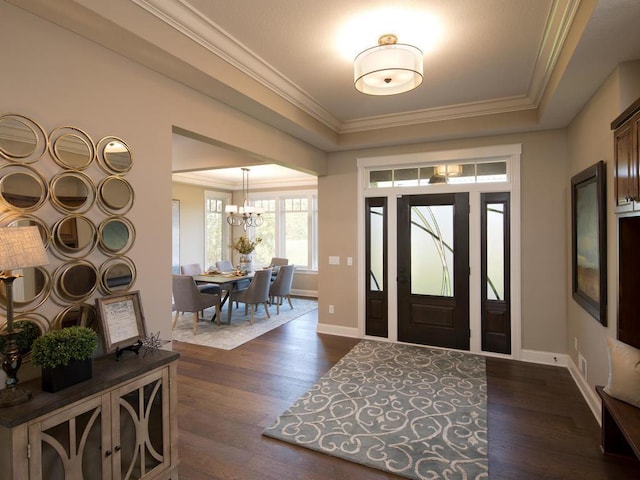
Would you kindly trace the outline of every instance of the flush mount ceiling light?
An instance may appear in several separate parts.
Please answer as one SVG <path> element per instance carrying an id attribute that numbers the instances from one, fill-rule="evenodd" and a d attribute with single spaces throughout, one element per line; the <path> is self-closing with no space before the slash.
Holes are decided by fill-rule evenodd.
<path id="1" fill-rule="evenodd" d="M 398 44 L 396 34 L 385 34 L 378 38 L 378 46 L 367 49 L 356 56 L 354 63 L 354 80 L 355 88 L 363 93 L 371 95 L 392 95 L 409 91 L 419 86 L 423 79 L 423 56 L 421 50 L 414 46 L 405 44 Z"/>

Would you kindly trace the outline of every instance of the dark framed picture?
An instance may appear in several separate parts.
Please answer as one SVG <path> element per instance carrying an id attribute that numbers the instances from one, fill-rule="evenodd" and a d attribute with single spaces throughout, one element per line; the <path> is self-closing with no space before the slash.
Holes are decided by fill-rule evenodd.
<path id="1" fill-rule="evenodd" d="M 103 338 L 104 349 L 106 353 L 114 351 L 118 349 L 130 346 L 146 337 L 146 328 L 141 304 L 139 291 L 135 291 L 124 294 L 111 295 L 96 299 L 96 306 L 100 319 Z"/>
<path id="2" fill-rule="evenodd" d="M 607 323 L 606 309 L 607 305 L 607 264 L 606 257 L 607 253 L 606 230 L 606 196 L 605 165 L 603 160 L 574 176 L 571 181 L 572 221 L 572 298 L 605 327 Z"/>

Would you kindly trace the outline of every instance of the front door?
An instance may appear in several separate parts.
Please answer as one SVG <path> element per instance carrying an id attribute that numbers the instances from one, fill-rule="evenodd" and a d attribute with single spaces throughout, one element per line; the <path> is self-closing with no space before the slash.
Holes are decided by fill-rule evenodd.
<path id="1" fill-rule="evenodd" d="M 398 276 L 398 340 L 404 342 L 468 350 L 470 346 L 469 313 L 469 194 L 464 192 L 460 193 L 424 195 L 405 195 L 398 198 Z"/>

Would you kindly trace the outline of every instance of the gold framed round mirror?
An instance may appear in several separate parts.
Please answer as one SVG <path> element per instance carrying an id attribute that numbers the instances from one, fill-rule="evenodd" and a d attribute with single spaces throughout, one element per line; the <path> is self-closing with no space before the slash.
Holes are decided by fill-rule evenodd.
<path id="1" fill-rule="evenodd" d="M 19 273 L 22 275 L 14 280 L 13 287 L 13 307 L 15 312 L 22 312 L 35 309 L 44 303 L 49 296 L 51 291 L 51 277 L 46 268 L 39 267 L 31 267 L 13 271 L 14 274 Z M 7 305 L 7 301 L 5 289 L 3 287 L 0 291 L 0 306 L 6 310 Z"/>
<path id="2" fill-rule="evenodd" d="M 43 128 L 35 121 L 19 114 L 8 113 L 0 116 L 0 156 L 10 161 L 26 164 L 37 162 L 48 149 L 48 138 Z"/>
<path id="3" fill-rule="evenodd" d="M 94 224 L 87 218 L 78 214 L 70 214 L 58 220 L 54 225 L 52 229 L 52 245 L 54 246 L 53 253 L 61 255 L 64 258 L 78 258 L 88 255 L 97 246 L 97 230 Z"/>
<path id="4" fill-rule="evenodd" d="M 96 199 L 96 188 L 90 177 L 81 172 L 73 171 L 65 171 L 57 174 L 51 179 L 49 189 L 51 202 L 56 209 L 64 213 L 84 213 L 88 211 L 94 203 Z"/>
<path id="5" fill-rule="evenodd" d="M 110 213 L 123 215 L 129 211 L 133 205 L 134 195 L 133 189 L 129 183 L 123 178 L 118 176 L 112 175 L 102 179 L 98 185 L 98 206 L 106 213 Z"/>
<path id="6" fill-rule="evenodd" d="M 118 216 L 111 216 L 102 221 L 98 228 L 98 248 L 106 255 L 124 254 L 132 247 L 135 240 L 135 229 L 132 223 L 124 217 Z"/>
<path id="7" fill-rule="evenodd" d="M 100 286 L 102 291 L 106 294 L 113 294 L 128 291 L 134 285 L 136 278 L 136 270 L 133 261 L 127 257 L 123 256 L 117 256 L 109 259 L 102 264 L 100 268 Z"/>
<path id="8" fill-rule="evenodd" d="M 34 226 L 38 227 L 42 240 L 45 249 L 47 249 L 51 240 L 51 229 L 41 219 L 33 215 L 27 214 L 21 214 L 10 212 L 0 216 L 0 226 L 15 227 Z"/>
<path id="9" fill-rule="evenodd" d="M 53 130 L 49 136 L 49 150 L 55 162 L 60 166 L 66 169 L 77 170 L 84 170 L 92 163 L 96 155 L 95 145 L 89 135 L 77 127 L 67 126 L 63 126 Z"/>
<path id="10" fill-rule="evenodd" d="M 42 176 L 34 169 L 26 165 L 9 164 L 0 168 L 0 202 L 9 209 L 14 211 L 27 212 L 35 211 L 42 206 L 47 199 L 48 195 L 48 189 L 47 184 Z"/>
<path id="11" fill-rule="evenodd" d="M 49 330 L 49 324 L 44 316 L 34 312 L 18 314 L 14 318 L 14 331 L 17 331 L 16 338 L 17 346 L 22 358 L 23 363 L 30 361 L 31 348 L 34 340 L 44 334 Z M 0 334 L 0 351 L 4 351 L 6 337 Z M 7 327 L 6 322 L 0 328 L 0 332 L 5 332 Z"/>
<path id="12" fill-rule="evenodd" d="M 98 143 L 97 148 L 98 162 L 101 168 L 108 174 L 124 174 L 132 168 L 133 164 L 133 157 L 130 147 L 120 138 L 112 136 L 102 138 Z"/>
<path id="13" fill-rule="evenodd" d="M 98 272 L 95 266 L 86 260 L 71 260 L 57 267 L 53 276 L 53 300 L 66 307 L 69 303 L 78 303 L 82 302 L 92 295 L 98 286 Z"/>
<path id="14" fill-rule="evenodd" d="M 60 329 L 75 326 L 82 326 L 90 328 L 97 332 L 99 328 L 99 323 L 97 313 L 95 306 L 85 303 L 81 303 L 79 304 L 69 305 L 58 313 L 52 322 L 51 329 Z"/>

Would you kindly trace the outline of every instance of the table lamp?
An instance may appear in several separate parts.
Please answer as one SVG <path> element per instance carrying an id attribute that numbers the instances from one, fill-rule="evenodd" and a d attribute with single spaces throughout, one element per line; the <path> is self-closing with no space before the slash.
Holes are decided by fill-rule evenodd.
<path id="1" fill-rule="evenodd" d="M 0 390 L 0 407 L 19 404 L 28 400 L 32 394 L 28 391 L 17 387 L 17 373 L 21 365 L 22 358 L 17 345 L 15 337 L 17 333 L 13 326 L 13 283 L 15 279 L 21 277 L 21 274 L 12 274 L 12 270 L 44 265 L 49 263 L 38 227 L 33 226 L 25 227 L 0 227 L 0 278 L 4 284 L 6 297 L 6 332 L 3 334 L 6 338 L 4 351 L 2 353 L 2 368 L 7 376 L 5 389 Z"/>

